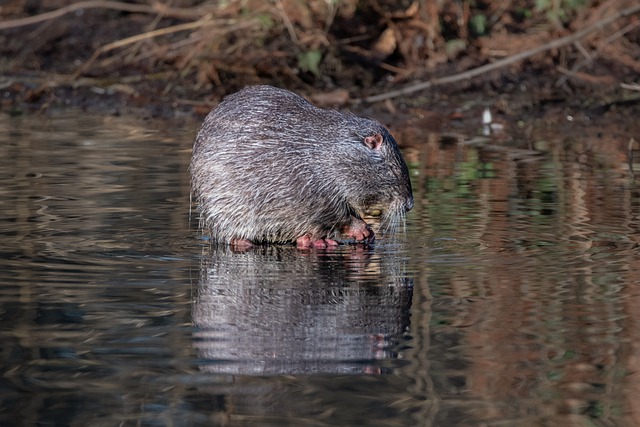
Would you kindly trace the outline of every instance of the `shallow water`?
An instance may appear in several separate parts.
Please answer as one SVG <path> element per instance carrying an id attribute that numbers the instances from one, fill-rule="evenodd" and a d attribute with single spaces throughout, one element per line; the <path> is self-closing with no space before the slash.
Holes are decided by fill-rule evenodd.
<path id="1" fill-rule="evenodd" d="M 416 203 L 402 236 L 384 236 L 372 247 L 344 246 L 332 251 L 301 251 L 285 246 L 260 247 L 243 253 L 210 248 L 196 230 L 197 221 L 189 216 L 188 160 L 197 122 L 163 123 L 70 112 L 51 116 L 0 117 L 0 266 L 0 425 L 111 426 L 289 425 L 382 426 L 640 426 L 640 413 L 635 402 L 639 391 L 640 313 L 639 263 L 640 189 L 628 171 L 626 148 L 630 136 L 623 131 L 604 136 L 591 124 L 579 132 L 546 128 L 520 134 L 517 129 L 489 138 L 477 138 L 472 129 L 459 141 L 424 132 L 396 132 L 411 168 Z"/>

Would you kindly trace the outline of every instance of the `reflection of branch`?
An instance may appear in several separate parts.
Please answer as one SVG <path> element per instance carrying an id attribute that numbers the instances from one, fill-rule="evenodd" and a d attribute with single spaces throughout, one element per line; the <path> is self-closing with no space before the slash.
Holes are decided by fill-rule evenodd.
<path id="1" fill-rule="evenodd" d="M 433 79 L 415 84 L 396 90 L 368 97 L 364 99 L 367 102 L 375 102 L 406 95 L 435 86 L 466 80 L 512 64 L 518 62 L 535 55 L 573 43 L 593 33 L 601 30 L 607 25 L 623 17 L 629 16 L 640 12 L 640 5 L 626 9 L 615 14 L 600 20 L 594 24 L 570 35 L 557 39 L 538 47 L 518 53 L 497 61 L 455 75 Z"/>
<path id="2" fill-rule="evenodd" d="M 633 167 L 634 166 L 633 161 L 633 155 L 634 149 L 637 144 L 637 141 L 632 137 L 629 142 L 628 145 L 628 163 L 629 169 L 632 179 L 635 179 L 635 175 Z"/>
<path id="3" fill-rule="evenodd" d="M 9 29 L 34 24 L 45 21 L 54 19 L 77 10 L 95 8 L 109 9 L 137 13 L 161 13 L 166 16 L 183 17 L 197 17 L 202 16 L 201 12 L 197 9 L 179 9 L 169 8 L 156 2 L 153 6 L 127 3 L 117 1 L 99 0 L 90 0 L 88 1 L 82 1 L 48 12 L 37 15 L 24 18 L 0 22 L 0 30 Z"/>

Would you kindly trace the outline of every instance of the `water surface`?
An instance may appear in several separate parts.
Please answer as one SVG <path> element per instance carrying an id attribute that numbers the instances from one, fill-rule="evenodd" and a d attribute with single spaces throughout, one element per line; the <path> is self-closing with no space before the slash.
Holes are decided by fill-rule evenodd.
<path id="1" fill-rule="evenodd" d="M 244 252 L 213 248 L 197 232 L 197 220 L 190 216 L 188 166 L 191 142 L 199 124 L 176 119 L 173 123 L 91 115 L 74 111 L 46 116 L 0 117 L 0 349 L 0 425 L 162 426 L 259 425 L 481 426 L 640 425 L 637 407 L 640 318 L 639 264 L 640 192 L 628 168 L 628 132 L 600 134 L 592 123 L 580 132 L 546 127 L 533 132 L 510 131 L 480 140 L 472 128 L 455 140 L 426 132 L 396 132 L 411 170 L 416 202 L 402 236 L 385 236 L 370 247 L 347 245 L 331 251 L 301 251 L 289 246 L 263 246 Z"/>

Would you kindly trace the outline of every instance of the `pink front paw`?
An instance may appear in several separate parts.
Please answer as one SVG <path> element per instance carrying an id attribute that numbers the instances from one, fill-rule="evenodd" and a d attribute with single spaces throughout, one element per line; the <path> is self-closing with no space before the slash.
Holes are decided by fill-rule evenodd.
<path id="1" fill-rule="evenodd" d="M 363 221 L 354 219 L 352 223 L 343 230 L 343 233 L 348 237 L 353 238 L 357 242 L 372 243 L 375 239 L 375 234 L 371 228 Z"/>
<path id="2" fill-rule="evenodd" d="M 330 247 L 334 247 L 340 245 L 336 240 L 326 238 L 314 239 L 309 235 L 304 235 L 296 239 L 296 244 L 299 249 L 307 249 L 312 248 L 325 249 Z"/>
<path id="3" fill-rule="evenodd" d="M 252 241 L 247 239 L 237 238 L 233 238 L 229 243 L 232 249 L 234 250 L 243 252 L 253 247 L 254 245 Z"/>

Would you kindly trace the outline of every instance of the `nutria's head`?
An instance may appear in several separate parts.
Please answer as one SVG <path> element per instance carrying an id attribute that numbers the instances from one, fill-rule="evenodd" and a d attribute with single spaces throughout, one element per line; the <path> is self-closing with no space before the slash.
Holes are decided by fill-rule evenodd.
<path id="1" fill-rule="evenodd" d="M 387 227 L 394 228 L 404 217 L 405 213 L 412 209 L 414 203 L 408 169 L 395 140 L 385 127 L 375 120 L 349 116 L 349 122 L 357 128 L 344 146 L 345 151 L 341 154 L 336 166 L 339 172 L 335 176 L 344 180 L 339 184 L 344 191 L 346 201 L 356 217 L 363 219 L 367 222 L 380 222 Z"/>

